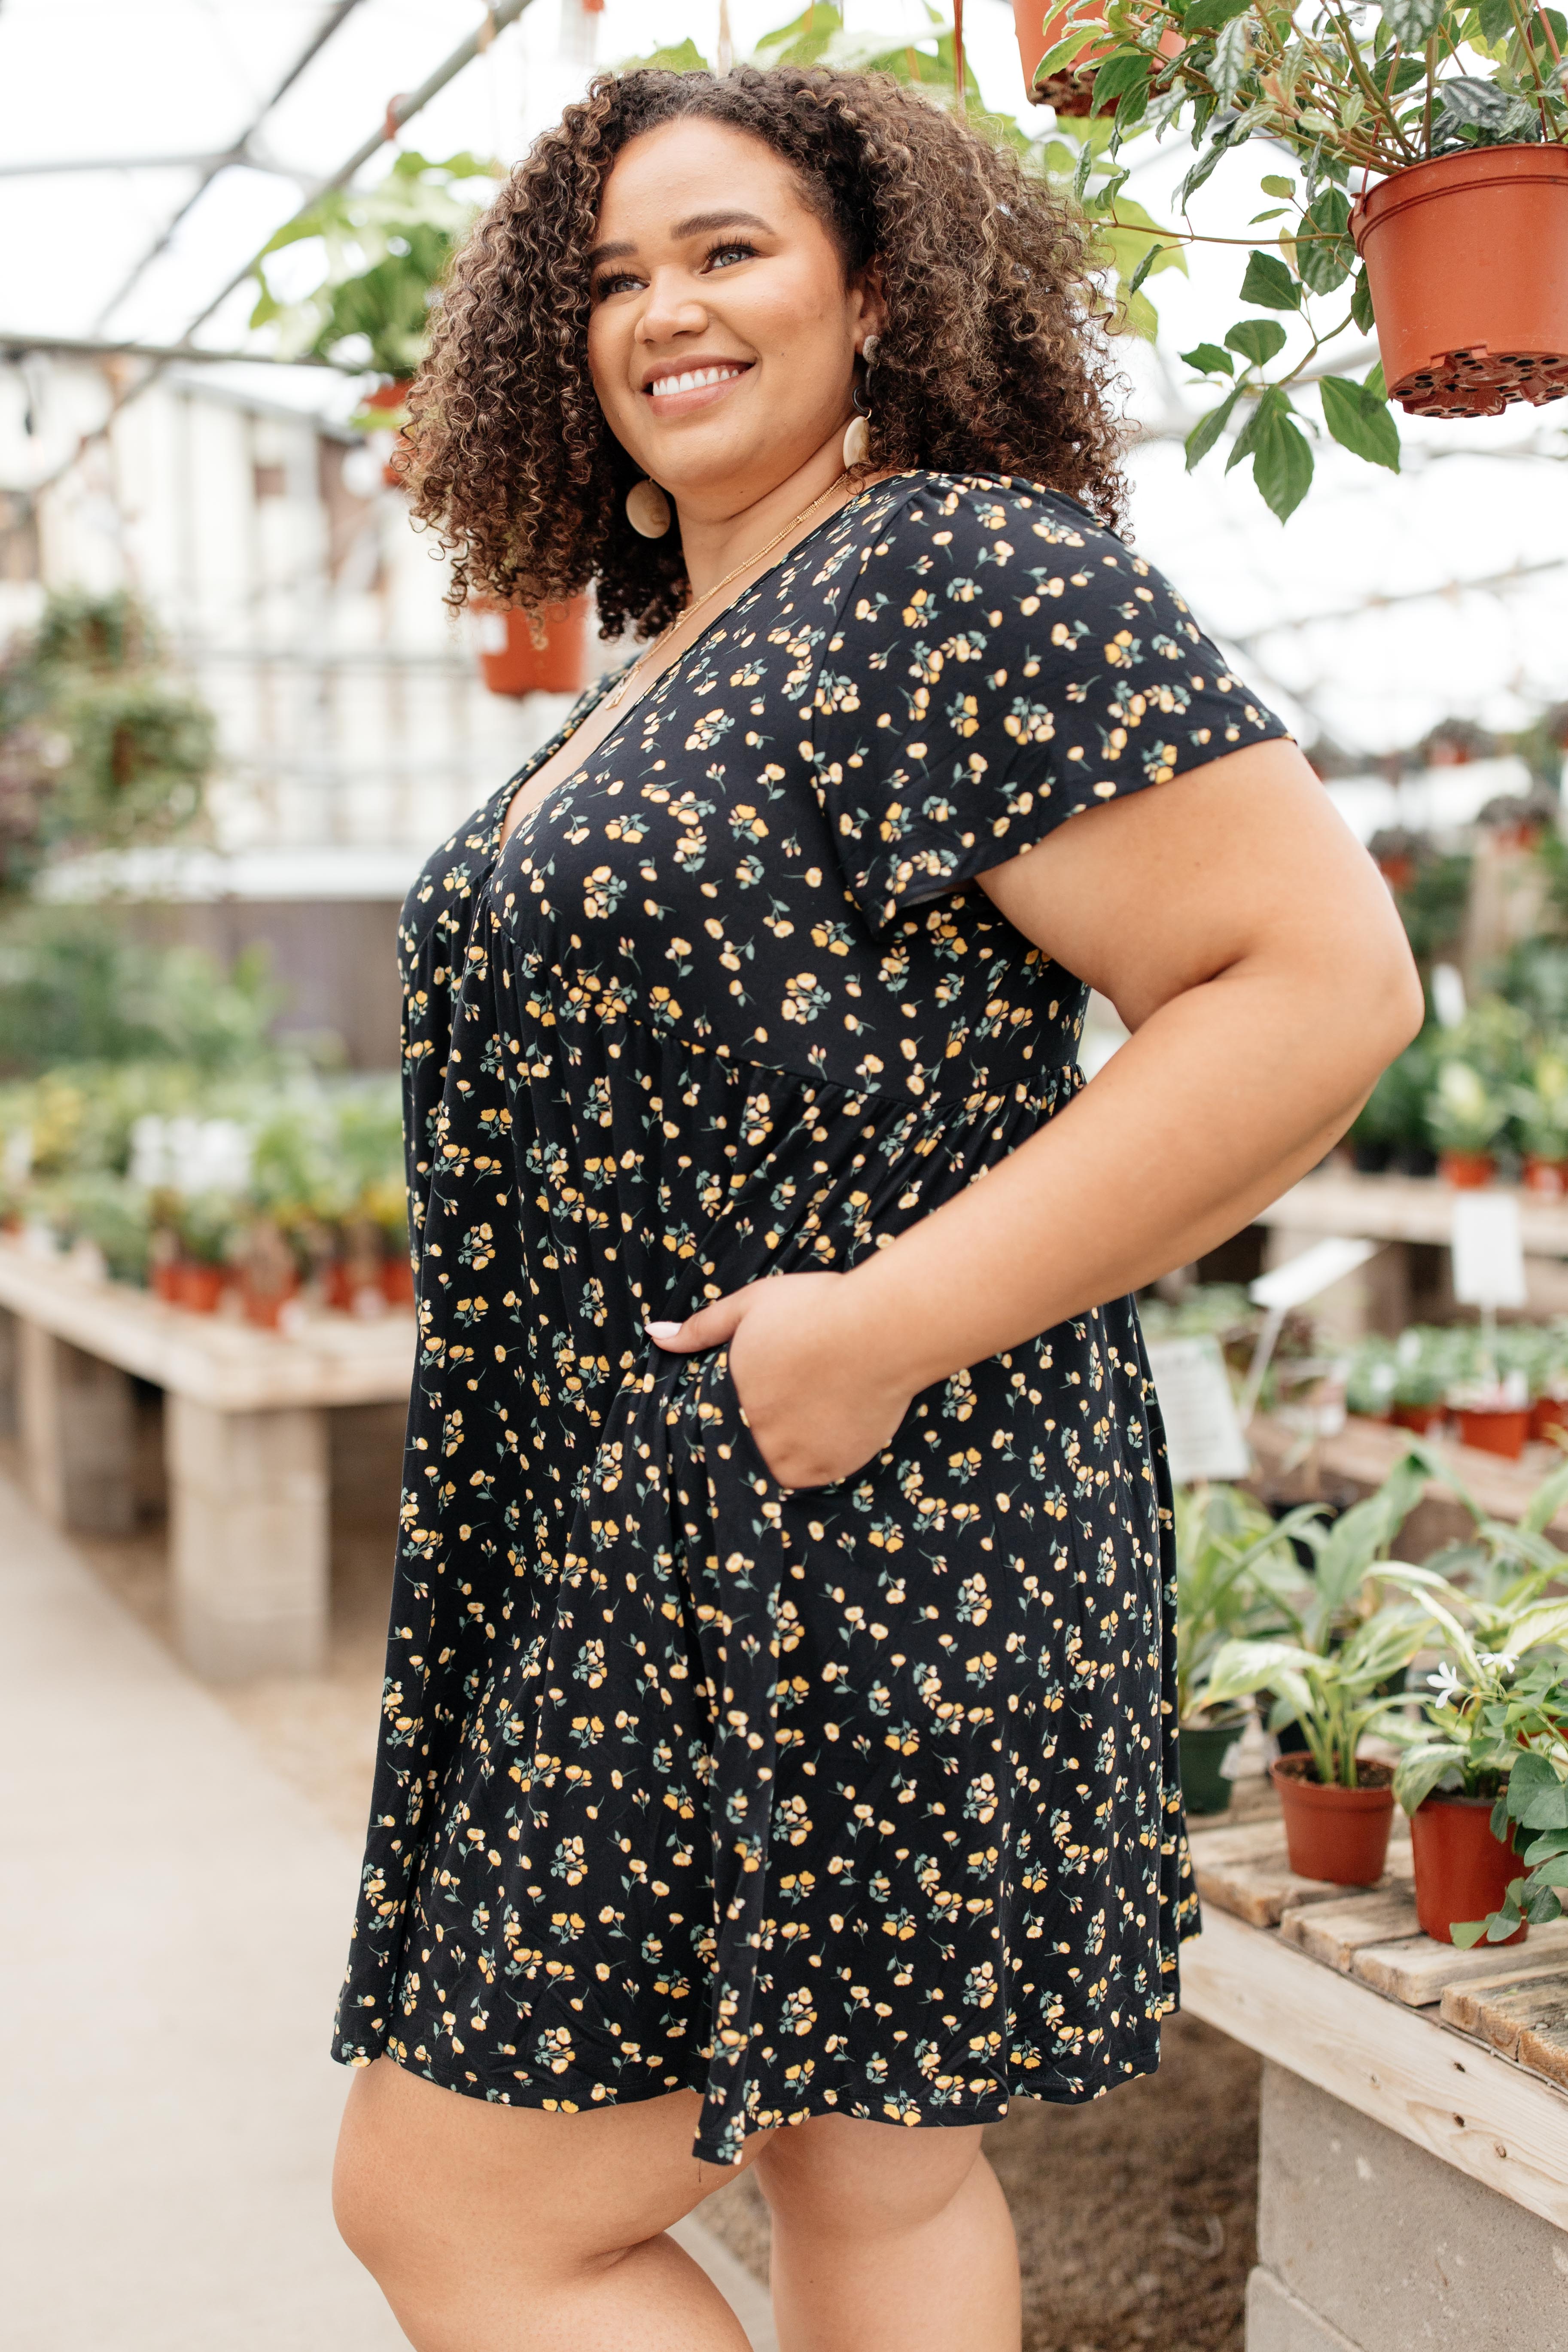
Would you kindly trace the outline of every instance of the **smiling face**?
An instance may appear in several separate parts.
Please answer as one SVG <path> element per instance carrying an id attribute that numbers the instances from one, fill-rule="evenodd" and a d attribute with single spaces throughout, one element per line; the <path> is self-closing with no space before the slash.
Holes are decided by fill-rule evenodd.
<path id="1" fill-rule="evenodd" d="M 672 494 L 685 515 L 717 521 L 753 505 L 837 442 L 851 414 L 856 351 L 879 324 L 879 306 L 862 272 L 847 273 L 839 247 L 792 168 L 759 139 L 710 120 L 683 119 L 645 134 L 624 148 L 605 183 L 595 244 L 588 359 L 595 392 L 612 432 L 642 469 Z"/>

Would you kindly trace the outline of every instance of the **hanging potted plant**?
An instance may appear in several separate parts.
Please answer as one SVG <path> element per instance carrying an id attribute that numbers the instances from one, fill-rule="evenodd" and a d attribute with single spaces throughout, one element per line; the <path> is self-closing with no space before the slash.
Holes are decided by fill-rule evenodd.
<path id="1" fill-rule="evenodd" d="M 1183 1797 L 1187 1812 L 1206 1816 L 1229 1810 L 1232 1793 L 1230 1761 L 1247 1727 L 1249 1711 L 1237 1703 L 1210 1705 L 1206 1684 L 1213 1659 L 1226 1642 L 1244 1632 L 1256 1633 L 1277 1627 L 1284 1621 L 1274 1591 L 1299 1591 L 1303 1577 L 1289 1548 L 1290 1536 L 1316 1515 L 1309 1505 L 1278 1523 L 1255 1500 L 1234 1486 L 1199 1485 L 1179 1490 L 1176 1498 L 1176 1540 L 1178 1566 L 1177 1702 Z"/>
<path id="2" fill-rule="evenodd" d="M 1492 1147 L 1509 1118 L 1507 1102 L 1470 1063 L 1452 1055 L 1439 1065 L 1434 1087 L 1427 1098 L 1426 1115 L 1429 1132 L 1439 1153 L 1439 1171 L 1447 1182 L 1458 1189 L 1482 1189 L 1494 1180 L 1497 1165 Z"/>
<path id="3" fill-rule="evenodd" d="M 1015 26 L 1026 91 L 1035 104 L 1049 106 L 1059 118 L 1080 119 L 1113 110 L 1119 92 L 1097 93 L 1095 67 L 1111 51 L 1109 39 L 1079 51 L 1068 66 L 1040 78 L 1037 72 L 1043 59 L 1061 43 L 1070 15 L 1067 6 L 1046 7 L 1041 0 L 1013 0 Z M 1169 26 L 1160 34 L 1159 51 L 1165 58 L 1179 56 L 1184 46 L 1180 34 Z"/>
<path id="4" fill-rule="evenodd" d="M 1392 0 L 1350 12 L 1327 0 L 1293 12 L 1231 0 L 1073 0 L 1057 43 L 1035 68 L 1038 85 L 1097 52 L 1097 92 L 1116 95 L 1113 149 L 1148 131 L 1189 127 L 1197 153 L 1177 198 L 1187 226 L 1168 232 L 1173 245 L 1201 233 L 1190 226 L 1190 201 L 1221 161 L 1258 140 L 1296 168 L 1266 173 L 1261 192 L 1277 202 L 1253 220 L 1283 224 L 1258 239 L 1240 289 L 1243 301 L 1275 316 L 1247 319 L 1184 356 L 1224 394 L 1187 440 L 1191 466 L 1237 426 L 1227 464 L 1250 458 L 1258 489 L 1282 520 L 1310 488 L 1315 458 L 1294 403 L 1310 365 L 1325 431 L 1359 457 L 1398 470 L 1399 439 L 1388 402 L 1418 415 L 1497 415 L 1510 401 L 1547 402 L 1568 391 L 1568 97 L 1563 72 L 1565 23 L 1557 10 L 1525 0 Z M 1381 362 L 1361 383 L 1324 369 L 1321 349 L 1350 328 L 1377 334 Z M 1284 322 L 1294 316 L 1309 331 L 1295 349 Z"/>
<path id="5" fill-rule="evenodd" d="M 546 608 L 535 625 L 520 610 L 500 608 L 486 598 L 472 599 L 480 673 L 487 688 L 497 695 L 518 698 L 532 692 L 579 693 L 586 682 L 588 597 L 584 594 Z"/>

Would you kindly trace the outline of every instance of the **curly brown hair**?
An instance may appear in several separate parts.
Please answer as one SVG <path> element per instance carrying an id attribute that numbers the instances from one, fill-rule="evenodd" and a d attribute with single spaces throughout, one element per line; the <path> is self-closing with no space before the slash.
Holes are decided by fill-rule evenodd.
<path id="1" fill-rule="evenodd" d="M 881 75 L 742 66 L 725 75 L 644 69 L 599 77 L 520 164 L 455 261 L 429 351 L 411 393 L 405 478 L 416 515 L 455 557 L 448 601 L 458 606 L 473 593 L 534 614 L 595 582 L 602 635 L 648 634 L 679 613 L 688 585 L 678 532 L 653 542 L 637 537 L 624 514 L 624 495 L 640 472 L 608 428 L 594 392 L 587 362 L 591 250 L 605 179 L 620 151 L 639 135 L 682 117 L 719 121 L 753 135 L 792 165 L 852 271 L 879 261 L 889 316 L 879 347 L 867 472 L 919 468 L 1020 476 L 1071 494 L 1113 527 L 1122 510 L 1119 436 L 1108 401 L 1111 378 L 1083 224 L 1017 162 L 913 89 Z"/>

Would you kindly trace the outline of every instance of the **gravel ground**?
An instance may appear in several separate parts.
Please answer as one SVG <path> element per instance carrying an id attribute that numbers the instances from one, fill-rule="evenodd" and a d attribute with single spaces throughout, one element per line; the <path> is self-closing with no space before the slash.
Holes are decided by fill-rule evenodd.
<path id="1" fill-rule="evenodd" d="M 1242 2352 L 1244 2285 L 1254 2254 L 1259 2063 L 1250 2052 L 1195 2021 L 1178 2017 L 1167 2026 L 1161 2071 L 1081 2109 L 1023 2102 L 987 2133 L 987 2149 L 1016 2217 L 1024 2277 L 1026 2352 Z M 402 1412 L 377 1408 L 334 1416 L 333 1614 L 328 1669 L 317 1677 L 271 1677 L 215 1694 L 270 1759 L 352 1840 L 361 1837 L 368 1811 L 395 1508 Z M 146 1515 L 136 1537 L 119 1542 L 77 1538 L 88 1562 L 132 1612 L 167 1642 L 171 1624 L 156 1475 L 157 1406 L 145 1401 Z M 767 2277 L 769 2221 L 760 2190 L 745 2177 L 707 2201 L 700 2217 L 760 2278 Z M 1241 1787 L 1237 1812 L 1244 1816 L 1264 1803 L 1263 1790 Z"/>

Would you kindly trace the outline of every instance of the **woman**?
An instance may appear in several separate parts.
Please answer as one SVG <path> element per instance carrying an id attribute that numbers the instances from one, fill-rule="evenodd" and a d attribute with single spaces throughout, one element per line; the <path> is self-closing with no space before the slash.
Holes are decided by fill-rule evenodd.
<path id="1" fill-rule="evenodd" d="M 752 2164 L 773 2210 L 774 2300 L 787 2352 L 999 2352 L 1019 2341 L 1013 2237 L 979 2137 L 1014 2095 L 1077 2102 L 1154 2066 L 1193 1904 L 1175 1777 L 1169 1487 L 1131 1291 L 1229 1235 L 1324 1153 L 1421 1017 L 1421 997 L 1388 897 L 1277 720 L 1233 677 L 1169 586 L 1113 534 L 1121 492 L 1080 233 L 1016 167 L 913 93 L 857 76 L 747 71 L 602 79 L 518 169 L 458 264 L 414 404 L 416 509 L 456 551 L 455 583 L 537 610 L 595 580 L 602 623 L 651 640 L 428 865 L 405 916 L 409 1141 L 422 1330 L 371 1845 L 337 2047 L 355 2065 L 337 2177 L 340 2221 L 421 2352 L 742 2347 L 733 2315 L 664 2231 L 740 2165 Z M 1115 1002 L 1132 1037 L 1087 1092 L 1073 1053 L 1090 984 Z"/>

